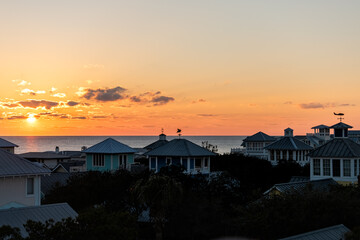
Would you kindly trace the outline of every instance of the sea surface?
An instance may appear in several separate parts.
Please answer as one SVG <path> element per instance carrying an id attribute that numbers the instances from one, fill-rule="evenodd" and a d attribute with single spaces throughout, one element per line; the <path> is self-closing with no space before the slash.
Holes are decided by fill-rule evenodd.
<path id="1" fill-rule="evenodd" d="M 54 151 L 57 145 L 61 151 L 71 150 L 74 151 L 80 151 L 83 146 L 89 147 L 102 141 L 109 137 L 111 137 L 133 148 L 142 148 L 159 139 L 159 136 L 4 136 L 3 138 L 19 146 L 17 149 L 16 147 L 14 152 L 18 154 L 28 152 L 33 152 Z M 220 154 L 229 153 L 232 148 L 239 148 L 246 136 L 180 136 L 201 146 L 203 142 L 207 141 L 210 145 L 216 145 Z M 171 140 L 175 138 L 180 138 L 177 136 L 167 136 L 167 140 Z"/>

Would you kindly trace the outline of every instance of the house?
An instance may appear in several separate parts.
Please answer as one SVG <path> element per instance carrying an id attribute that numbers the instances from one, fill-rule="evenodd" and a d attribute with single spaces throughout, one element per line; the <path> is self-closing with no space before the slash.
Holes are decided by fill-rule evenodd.
<path id="1" fill-rule="evenodd" d="M 265 147 L 265 150 L 267 150 L 268 158 L 267 158 L 273 165 L 277 165 L 279 161 L 283 160 L 290 161 L 294 161 L 298 163 L 303 166 L 309 162 L 307 155 L 313 148 L 302 141 L 296 139 L 293 135 L 293 131 L 290 127 L 284 130 L 284 137 L 272 143 Z"/>
<path id="2" fill-rule="evenodd" d="M 310 163 L 310 176 L 311 180 L 329 178 L 329 177 L 340 183 L 346 184 L 351 183 L 357 183 L 359 174 L 360 145 L 348 138 L 348 129 L 353 127 L 342 122 L 329 127 L 334 129 L 334 139 L 315 149 L 309 153 Z"/>
<path id="3" fill-rule="evenodd" d="M 163 167 L 171 165 L 182 165 L 185 169 L 185 173 L 199 173 L 206 174 L 210 173 L 210 159 L 212 156 L 216 156 L 216 154 L 188 140 L 178 138 L 180 139 L 174 139 L 163 145 L 147 152 L 145 154 L 149 159 L 149 166 L 150 170 L 157 172 Z"/>
<path id="4" fill-rule="evenodd" d="M 10 153 L 14 153 L 16 151 L 13 149 L 16 149 L 14 148 L 19 146 L 6 140 L 2 138 L 0 138 L 0 149 L 10 152 Z"/>
<path id="5" fill-rule="evenodd" d="M 41 176 L 44 175 L 50 174 L 50 171 L 36 163 L 31 162 L 17 155 L 0 149 L 0 209 L 12 208 L 13 207 L 36 206 L 41 205 Z"/>
<path id="6" fill-rule="evenodd" d="M 27 153 L 19 154 L 19 156 L 24 158 L 32 162 L 36 162 L 44 164 L 49 168 L 52 169 L 56 167 L 59 163 L 65 162 L 70 160 L 70 157 L 65 155 L 60 155 L 53 152 L 29 152 Z"/>
<path id="7" fill-rule="evenodd" d="M 28 220 L 44 223 L 51 219 L 55 222 L 59 222 L 63 219 L 71 218 L 75 218 L 79 215 L 66 203 L 60 203 L 58 204 L 53 204 L 38 206 L 25 207 L 5 209 L 0 209 L 0 227 L 6 225 L 7 225 L 13 228 L 18 228 L 22 237 L 27 237 L 28 234 L 24 226 Z"/>
<path id="8" fill-rule="evenodd" d="M 244 139 L 242 145 L 245 149 L 244 154 L 248 156 L 250 156 L 257 157 L 263 159 L 267 159 L 268 155 L 267 151 L 264 148 L 270 144 L 276 141 L 276 138 L 270 136 L 260 131 L 260 132 L 257 133 Z"/>
<path id="9" fill-rule="evenodd" d="M 293 236 L 280 239 L 281 240 L 331 240 L 345 240 L 345 234 L 349 232 L 351 230 L 342 224 L 341 224 L 333 226 L 324 228 L 309 232 Z"/>
<path id="10" fill-rule="evenodd" d="M 170 142 L 166 139 L 166 135 L 163 133 L 161 133 L 158 140 L 144 147 L 147 151 L 152 150 L 158 147 L 162 146 L 167 143 Z"/>
<path id="11" fill-rule="evenodd" d="M 89 171 L 112 171 L 120 169 L 124 169 L 131 170 L 131 166 L 134 162 L 134 154 L 136 151 L 132 148 L 112 138 L 108 138 L 103 141 L 99 143 L 94 145 L 83 151 L 86 155 L 86 169 Z"/>

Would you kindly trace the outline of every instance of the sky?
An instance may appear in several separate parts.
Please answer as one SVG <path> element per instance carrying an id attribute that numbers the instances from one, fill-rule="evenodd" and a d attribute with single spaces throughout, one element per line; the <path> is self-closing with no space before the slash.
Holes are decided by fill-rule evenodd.
<path id="1" fill-rule="evenodd" d="M 1 0 L 0 8 L 0 136 L 15 135 L 158 135 L 163 128 L 166 135 L 175 135 L 178 127 L 184 135 L 251 135 L 259 131 L 272 135 L 282 135 L 285 128 L 291 127 L 296 135 L 312 132 L 311 127 L 321 124 L 332 125 L 339 121 L 333 112 L 345 112 L 344 121 L 359 130 L 360 108 L 360 0 L 271 0 L 196 0 L 168 1 L 76 0 L 49 1 L 45 0 Z"/>

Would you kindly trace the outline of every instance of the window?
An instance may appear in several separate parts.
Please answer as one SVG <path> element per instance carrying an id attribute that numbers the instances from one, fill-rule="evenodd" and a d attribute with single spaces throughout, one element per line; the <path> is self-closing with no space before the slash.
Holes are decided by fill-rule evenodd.
<path id="1" fill-rule="evenodd" d="M 155 157 L 151 157 L 150 160 L 150 165 L 151 169 L 155 170 L 156 168 L 156 158 Z"/>
<path id="2" fill-rule="evenodd" d="M 326 176 L 330 176 L 330 159 L 323 159 L 323 175 Z"/>
<path id="3" fill-rule="evenodd" d="M 195 158 L 195 167 L 196 169 L 200 169 L 201 167 L 201 163 L 202 159 L 200 158 Z"/>
<path id="4" fill-rule="evenodd" d="M 315 176 L 319 176 L 320 174 L 320 159 L 314 159 L 313 162 L 313 173 Z"/>
<path id="5" fill-rule="evenodd" d="M 343 160 L 343 176 L 346 177 L 350 177 L 351 175 L 351 161 L 349 160 Z"/>
<path id="6" fill-rule="evenodd" d="M 26 185 L 26 191 L 27 195 L 33 195 L 34 193 L 34 178 L 27 178 Z"/>
<path id="7" fill-rule="evenodd" d="M 354 161 L 354 176 L 358 176 L 358 161 L 356 158 Z"/>
<path id="8" fill-rule="evenodd" d="M 104 160 L 105 158 L 103 154 L 94 154 L 93 157 L 93 166 L 96 167 L 104 167 L 105 165 L 105 160 Z"/>
<path id="9" fill-rule="evenodd" d="M 172 161 L 171 157 L 167 157 L 166 160 L 166 165 L 169 166 L 170 166 L 172 162 L 171 159 Z"/>
<path id="10" fill-rule="evenodd" d="M 208 159 L 205 158 L 204 161 L 204 167 L 207 168 L 208 168 Z"/>
<path id="11" fill-rule="evenodd" d="M 119 160 L 120 168 L 126 168 L 127 162 L 127 155 L 119 155 Z"/>
<path id="12" fill-rule="evenodd" d="M 333 177 L 340 177 L 340 161 L 341 160 L 335 159 L 332 160 L 333 168 Z"/>

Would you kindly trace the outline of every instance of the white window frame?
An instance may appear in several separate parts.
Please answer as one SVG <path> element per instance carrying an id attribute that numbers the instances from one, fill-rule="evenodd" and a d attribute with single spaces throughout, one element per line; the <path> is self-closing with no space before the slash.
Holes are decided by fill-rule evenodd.
<path id="1" fill-rule="evenodd" d="M 321 168 L 320 159 L 314 159 L 313 162 L 313 175 L 316 176 L 321 176 Z M 317 171 L 318 169 L 318 173 L 317 175 Z"/>
<path id="2" fill-rule="evenodd" d="M 329 159 L 323 159 L 323 176 L 331 176 L 331 169 L 330 164 L 331 166 L 331 160 Z M 326 170 L 328 170 L 328 174 L 325 173 L 327 173 Z M 327 162 L 328 164 L 328 165 L 326 164 Z"/>
<path id="3" fill-rule="evenodd" d="M 351 160 L 349 159 L 343 159 L 343 176 L 346 177 L 351 177 Z M 347 173 L 346 175 L 344 174 Z M 348 164 L 345 164 L 346 163 Z"/>

